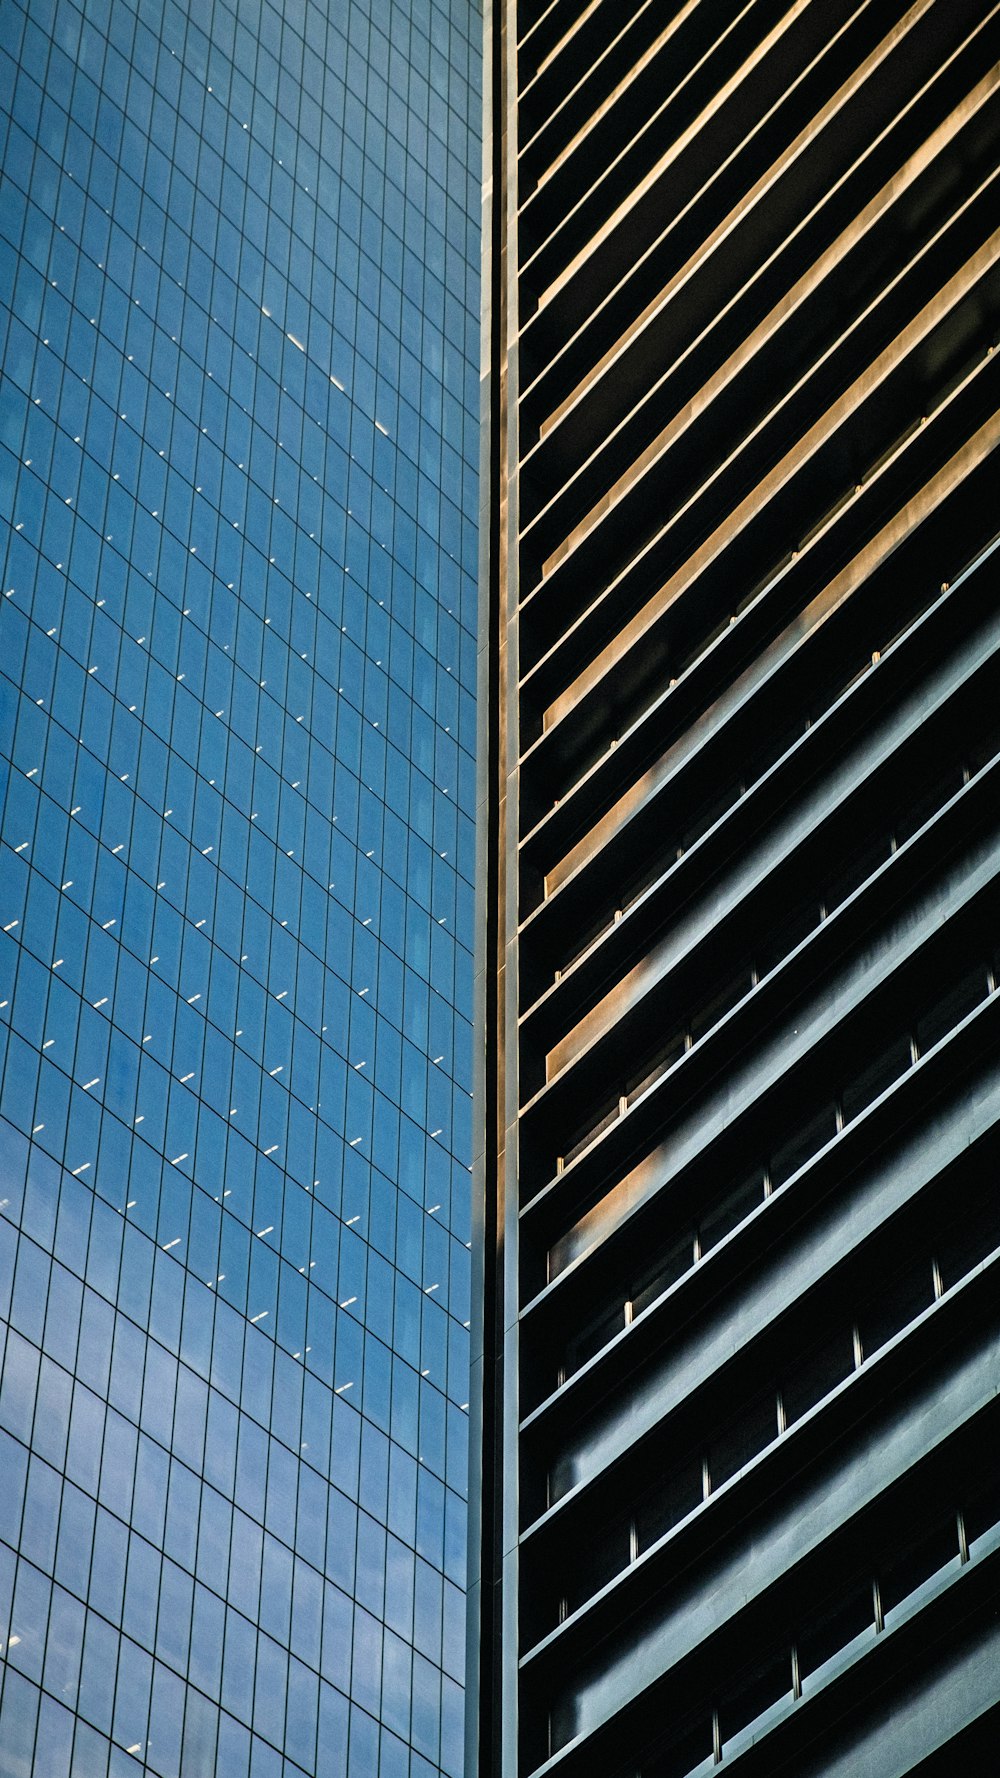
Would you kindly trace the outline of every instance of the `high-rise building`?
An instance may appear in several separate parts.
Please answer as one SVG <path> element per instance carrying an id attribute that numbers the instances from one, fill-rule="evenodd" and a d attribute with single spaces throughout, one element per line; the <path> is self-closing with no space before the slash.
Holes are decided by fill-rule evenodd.
<path id="1" fill-rule="evenodd" d="M 1000 1725 L 999 1074 L 1000 488 L 1000 8 L 982 0 L 496 1 L 486 37 L 491 189 L 486 288 L 491 319 L 484 797 L 489 879 L 483 906 L 482 1326 L 474 1344 L 482 1478 L 481 1572 L 473 1593 L 469 1778 L 684 1778 L 716 1769 L 772 1778 L 940 1778 L 993 1768 Z"/>
<path id="2" fill-rule="evenodd" d="M 0 238 L 3 850 L 0 883 L 0 1314 L 0 1772 L 4 1778 L 300 1778 L 458 1778 L 461 1763 L 466 1509 L 478 367 L 480 21 L 475 0 L 5 0 L 0 12 Z"/>

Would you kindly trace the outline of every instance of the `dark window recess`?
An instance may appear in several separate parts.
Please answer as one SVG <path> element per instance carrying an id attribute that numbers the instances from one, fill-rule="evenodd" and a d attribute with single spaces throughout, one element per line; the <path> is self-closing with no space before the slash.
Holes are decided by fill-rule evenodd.
<path id="1" fill-rule="evenodd" d="M 668 1750 L 645 1760 L 636 1778 L 684 1778 L 713 1753 L 712 1721 L 707 1717 L 694 1727 L 688 1727 Z M 619 1778 L 633 1778 L 634 1765 L 622 1770 Z"/>
<path id="2" fill-rule="evenodd" d="M 886 837 L 880 836 L 844 862 L 841 869 L 829 882 L 826 893 L 826 904 L 829 912 L 841 905 L 890 855 L 889 841 Z"/>
<path id="3" fill-rule="evenodd" d="M 764 1181 L 762 1169 L 758 1168 L 726 1197 L 700 1224 L 699 1235 L 702 1254 L 706 1253 L 748 1216 L 755 1207 L 764 1201 Z"/>
<path id="4" fill-rule="evenodd" d="M 566 1348 L 566 1369 L 568 1374 L 573 1374 L 608 1343 L 625 1325 L 623 1304 L 591 1322 L 580 1334 L 568 1342 Z"/>
<path id="5" fill-rule="evenodd" d="M 632 1290 L 633 1318 L 637 1317 L 642 1311 L 690 1268 L 693 1260 L 693 1241 L 690 1234 L 685 1234 L 659 1259 L 647 1270 L 641 1274 Z"/>
<path id="6" fill-rule="evenodd" d="M 706 833 L 739 798 L 742 793 L 742 783 L 735 783 L 728 786 L 713 799 L 700 804 L 696 818 L 679 833 L 677 843 L 677 857 L 681 856 Z"/>
<path id="7" fill-rule="evenodd" d="M 787 1425 L 791 1425 L 803 1415 L 854 1370 L 854 1351 L 852 1334 L 844 1328 L 833 1337 L 816 1346 L 792 1370 L 782 1386 L 782 1400 Z"/>
<path id="8" fill-rule="evenodd" d="M 701 1007 L 692 1018 L 690 1027 L 691 1043 L 696 1043 L 710 1030 L 749 992 L 752 985 L 750 970 L 746 968 L 727 983 L 712 999 L 708 1004 Z"/>
<path id="9" fill-rule="evenodd" d="M 949 1032 L 987 996 L 988 987 L 986 966 L 978 961 L 975 966 L 969 969 L 943 994 L 934 1003 L 916 1025 L 915 1036 L 919 1054 L 924 1054 Z"/>
<path id="10" fill-rule="evenodd" d="M 606 1537 L 589 1541 L 574 1552 L 573 1560 L 566 1564 L 566 1607 L 571 1612 L 592 1597 L 627 1566 L 629 1561 L 629 1526 L 620 1521 Z"/>
<path id="11" fill-rule="evenodd" d="M 609 1127 L 616 1121 L 619 1115 L 619 1107 L 616 1101 L 613 1108 L 606 1112 L 597 1123 L 588 1128 L 585 1134 L 571 1147 L 567 1151 L 564 1157 L 564 1164 L 568 1165 L 582 1153 Z"/>
<path id="12" fill-rule="evenodd" d="M 804 1126 L 775 1150 L 772 1157 L 770 1171 L 772 1187 L 778 1187 L 793 1174 L 836 1134 L 836 1119 L 834 1106 L 830 1104 L 817 1114 Z"/>
<path id="13" fill-rule="evenodd" d="M 627 1091 L 627 1097 L 630 1104 L 642 1094 L 646 1089 L 678 1060 L 685 1050 L 685 1035 L 683 1030 L 671 1035 L 662 1047 L 646 1065 L 640 1078 L 629 1085 Z"/>
<path id="14" fill-rule="evenodd" d="M 758 949 L 756 960 L 758 974 L 761 979 L 769 974 L 820 922 L 820 902 L 811 900 L 793 909 L 765 935 Z"/>
<path id="15" fill-rule="evenodd" d="M 961 766 L 952 762 L 947 768 L 937 774 L 928 788 L 916 799 L 902 810 L 896 820 L 895 829 L 897 844 L 901 845 L 940 809 L 962 786 L 964 780 Z"/>
<path id="16" fill-rule="evenodd" d="M 783 1698 L 792 1695 L 792 1677 L 790 1653 L 784 1648 L 779 1654 L 757 1664 L 745 1674 L 736 1689 L 722 1700 L 719 1707 L 720 1737 L 724 1743 L 755 1720 L 766 1710 Z"/>
<path id="17" fill-rule="evenodd" d="M 972 743 L 969 748 L 966 762 L 971 777 L 992 760 L 1000 747 L 1000 727 L 993 726 L 983 735 Z"/>
<path id="18" fill-rule="evenodd" d="M 911 1065 L 910 1039 L 904 1035 L 891 1039 L 869 1065 L 845 1085 L 842 1095 L 843 1122 L 848 1123 L 861 1114 L 879 1095 L 890 1087 Z"/>
<path id="19" fill-rule="evenodd" d="M 762 744 L 745 755 L 743 781 L 749 788 L 755 784 L 798 742 L 805 730 L 804 720 L 794 716 L 780 730 L 770 732 Z"/>
<path id="20" fill-rule="evenodd" d="M 858 1319 L 864 1357 L 871 1356 L 934 1301 L 932 1266 L 928 1257 L 922 1257 L 917 1261 L 890 1275 L 874 1296 L 863 1306 Z"/>
<path id="21" fill-rule="evenodd" d="M 681 1467 L 670 1470 L 664 1477 L 662 1484 L 651 1490 L 639 1504 L 636 1513 L 636 1533 L 640 1551 L 648 1548 L 699 1505 L 703 1497 L 702 1468 L 700 1458 L 691 1457 Z"/>
<path id="22" fill-rule="evenodd" d="M 993 1471 L 983 1483 L 963 1501 L 963 1518 L 966 1538 L 971 1551 L 977 1540 L 990 1531 L 1000 1522 L 1000 1465 L 994 1461 Z"/>
<path id="23" fill-rule="evenodd" d="M 879 1574 L 879 1589 L 883 1615 L 887 1615 L 921 1585 L 960 1553 L 956 1519 L 953 1513 L 945 1520 L 932 1527 L 884 1567 Z"/>
<path id="24" fill-rule="evenodd" d="M 760 1451 L 776 1437 L 778 1432 L 775 1394 L 769 1393 L 746 1406 L 739 1415 L 712 1444 L 709 1455 L 709 1473 L 713 1490 L 718 1488 L 731 1476 L 739 1471 Z"/>
<path id="25" fill-rule="evenodd" d="M 803 1684 L 826 1661 L 836 1654 L 857 1636 L 867 1629 L 874 1631 L 874 1610 L 871 1583 L 862 1579 L 852 1587 L 849 1593 L 829 1602 L 803 1625 L 798 1642 L 799 1672 Z"/>
<path id="26" fill-rule="evenodd" d="M 993 1191 L 978 1198 L 967 1209 L 963 1206 L 954 1224 L 937 1242 L 937 1256 L 944 1290 L 949 1289 L 961 1278 L 1000 1244 L 1000 1184 Z"/>

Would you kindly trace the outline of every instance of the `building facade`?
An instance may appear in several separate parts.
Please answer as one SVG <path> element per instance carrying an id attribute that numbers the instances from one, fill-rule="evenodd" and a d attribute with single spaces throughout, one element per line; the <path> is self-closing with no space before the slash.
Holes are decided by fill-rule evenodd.
<path id="1" fill-rule="evenodd" d="M 998 1316 L 1000 772 L 1000 351 L 1000 8 L 971 0 L 754 0 L 742 5 L 495 1 L 487 27 L 489 434 L 485 512 L 483 822 L 487 860 L 479 976 L 484 1023 L 474 1395 L 483 1505 L 472 1599 L 468 1778 L 680 1778 L 722 1770 L 771 1778 L 928 1778 L 991 1769 L 1000 1730 Z"/>
<path id="2" fill-rule="evenodd" d="M 5 0 L 0 16 L 3 171 L 0 204 L 3 842 L 0 913 L 0 1771 L 4 1778 L 199 1778 L 460 1778 L 466 1522 L 478 365 L 480 19 L 473 0 L 212 0 Z"/>

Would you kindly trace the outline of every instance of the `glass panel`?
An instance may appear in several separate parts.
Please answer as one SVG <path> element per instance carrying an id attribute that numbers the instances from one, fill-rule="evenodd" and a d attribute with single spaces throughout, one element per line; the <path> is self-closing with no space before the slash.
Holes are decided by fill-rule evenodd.
<path id="1" fill-rule="evenodd" d="M 0 1296 L 14 1323 L 0 1355 L 3 1524 L 23 1539 L 0 1746 L 19 1772 L 246 1778 L 323 1774 L 378 1774 L 384 1618 L 391 1607 L 407 1672 L 421 1649 L 420 1701 L 393 1720 L 437 1771 L 458 1778 L 455 1698 L 465 1651 L 440 1603 L 465 1587 L 470 1205 L 479 393 L 479 18 L 467 4 L 302 6 L 12 0 L 0 10 L 4 187 L 0 213 L 0 479 L 5 527 L 0 765 L 5 791 L 0 930 Z M 385 1589 L 388 1538 L 426 1575 L 419 1620 Z M 352 1614 L 364 1594 L 372 1658 L 351 1668 Z"/>

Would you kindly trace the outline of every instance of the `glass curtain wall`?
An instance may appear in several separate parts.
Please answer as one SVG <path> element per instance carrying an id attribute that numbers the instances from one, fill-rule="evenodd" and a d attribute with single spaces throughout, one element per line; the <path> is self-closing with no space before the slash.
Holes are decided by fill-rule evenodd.
<path id="1" fill-rule="evenodd" d="M 0 1778 L 180 1778 L 457 1778 L 460 1769 L 467 1400 L 478 312 L 479 24 L 475 0 L 205 0 L 4 0 L 0 12 L 0 520 L 0 746 L 4 803 L 0 923 Z"/>

